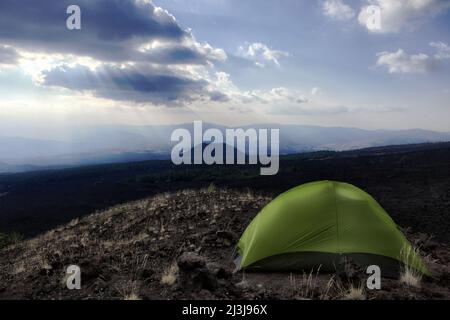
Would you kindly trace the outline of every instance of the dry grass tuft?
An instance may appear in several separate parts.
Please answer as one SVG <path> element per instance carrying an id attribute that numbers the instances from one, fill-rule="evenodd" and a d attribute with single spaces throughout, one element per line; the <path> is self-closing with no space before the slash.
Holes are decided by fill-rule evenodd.
<path id="1" fill-rule="evenodd" d="M 419 274 L 413 269 L 409 268 L 405 268 L 402 272 L 400 276 L 400 282 L 406 284 L 407 286 L 420 288 L 421 284 L 421 280 L 422 276 Z"/>
<path id="2" fill-rule="evenodd" d="M 336 294 L 337 294 L 336 298 L 346 300 L 365 300 L 366 296 L 364 288 L 364 283 L 360 283 L 360 284 L 355 286 L 352 282 L 347 285 L 345 285 L 340 281 L 336 283 Z"/>
<path id="3" fill-rule="evenodd" d="M 354 286 L 352 283 L 347 290 L 343 295 L 343 298 L 346 300 L 364 300 L 366 299 L 365 290 L 364 292 L 364 287 L 361 283 L 359 286 Z"/>
<path id="4" fill-rule="evenodd" d="M 125 296 L 124 299 L 125 300 L 142 300 L 136 293 L 132 293 L 130 294 Z"/>
<path id="5" fill-rule="evenodd" d="M 125 300 L 141 300 L 138 293 L 139 291 L 139 286 L 140 286 L 138 281 L 129 280 L 127 281 L 119 281 L 119 282 L 115 287 L 118 292 L 124 301 Z"/>
<path id="6" fill-rule="evenodd" d="M 178 275 L 179 269 L 177 264 L 175 263 L 173 263 L 163 274 L 161 279 L 161 283 L 165 285 L 171 286 L 174 285 L 178 277 Z"/>
<path id="7" fill-rule="evenodd" d="M 419 288 L 421 286 L 422 274 L 421 272 L 411 266 L 414 257 L 419 255 L 419 249 L 410 246 L 406 246 L 408 247 L 403 248 L 401 252 L 402 259 L 405 263 L 403 264 L 399 280 L 402 283 L 407 285 L 407 286 Z"/>
<path id="8" fill-rule="evenodd" d="M 309 274 L 303 272 L 302 278 L 299 284 L 297 284 L 297 278 L 292 274 L 290 274 L 289 279 L 290 285 L 292 289 L 292 295 L 294 296 L 298 295 L 303 299 L 313 299 L 317 298 L 321 300 L 326 300 L 331 298 L 330 293 L 335 284 L 335 277 L 331 276 L 325 284 L 321 283 L 319 274 L 320 272 L 320 266 L 315 273 L 312 269 Z"/>

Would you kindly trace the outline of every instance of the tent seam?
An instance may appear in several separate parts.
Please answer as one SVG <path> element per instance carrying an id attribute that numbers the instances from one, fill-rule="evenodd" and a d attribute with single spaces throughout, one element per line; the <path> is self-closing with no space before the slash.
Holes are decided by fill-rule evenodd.
<path id="1" fill-rule="evenodd" d="M 330 181 L 332 185 L 333 190 L 332 194 L 333 193 L 335 211 L 336 225 L 336 232 L 337 248 L 338 254 L 341 254 L 340 244 L 339 235 L 339 226 L 338 217 L 337 202 L 336 191 L 335 187 L 335 183 L 332 181 Z"/>

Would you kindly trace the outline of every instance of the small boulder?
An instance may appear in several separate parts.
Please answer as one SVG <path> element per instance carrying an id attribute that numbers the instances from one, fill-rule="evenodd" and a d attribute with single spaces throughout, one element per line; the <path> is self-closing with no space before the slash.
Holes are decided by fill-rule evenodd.
<path id="1" fill-rule="evenodd" d="M 186 270 L 186 271 L 195 269 L 200 268 L 206 265 L 206 259 L 203 257 L 194 252 L 185 252 L 178 258 L 177 263 L 178 265 L 181 270 Z"/>
<path id="2" fill-rule="evenodd" d="M 191 291 L 196 291 L 204 289 L 212 291 L 216 290 L 218 286 L 218 281 L 214 271 L 210 269 L 205 258 L 201 256 L 194 252 L 185 252 L 177 259 L 177 263 L 179 268 L 179 273 L 178 284 L 182 290 Z"/>

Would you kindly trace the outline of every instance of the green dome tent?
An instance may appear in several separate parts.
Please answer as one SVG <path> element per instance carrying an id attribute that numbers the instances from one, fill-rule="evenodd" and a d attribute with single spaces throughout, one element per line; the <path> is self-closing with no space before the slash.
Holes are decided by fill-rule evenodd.
<path id="1" fill-rule="evenodd" d="M 321 271 L 334 271 L 344 256 L 362 266 L 378 265 L 383 276 L 398 276 L 401 265 L 405 264 L 424 274 L 429 274 L 425 266 L 395 223 L 384 210 L 369 194 L 350 184 L 330 181 L 319 181 L 298 186 L 282 194 L 265 206 L 247 227 L 237 245 L 238 257 L 236 261 L 238 269 L 269 271 L 292 271 L 309 270 L 321 267 Z"/>

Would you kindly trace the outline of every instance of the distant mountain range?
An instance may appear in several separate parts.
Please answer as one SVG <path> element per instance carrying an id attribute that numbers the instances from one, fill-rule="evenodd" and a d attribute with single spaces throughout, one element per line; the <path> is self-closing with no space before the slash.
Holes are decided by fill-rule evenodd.
<path id="1" fill-rule="evenodd" d="M 177 128 L 185 128 L 193 134 L 193 123 L 178 125 L 132 126 L 108 126 L 85 128 L 69 131 L 65 138 L 60 140 L 41 140 L 23 137 L 0 136 L 0 172 L 16 172 L 33 170 L 37 168 L 60 166 L 70 166 L 100 163 L 138 161 L 161 159 L 169 159 L 171 149 L 174 144 L 170 142 L 171 133 Z M 269 129 L 276 128 L 280 129 L 280 154 L 290 154 L 321 150 L 330 150 L 339 151 L 389 145 L 450 141 L 450 132 L 438 132 L 420 129 L 400 130 L 368 130 L 353 128 L 297 125 L 259 124 L 240 127 L 242 128 Z M 210 128 L 216 128 L 224 132 L 227 127 L 203 122 L 203 130 Z"/>

